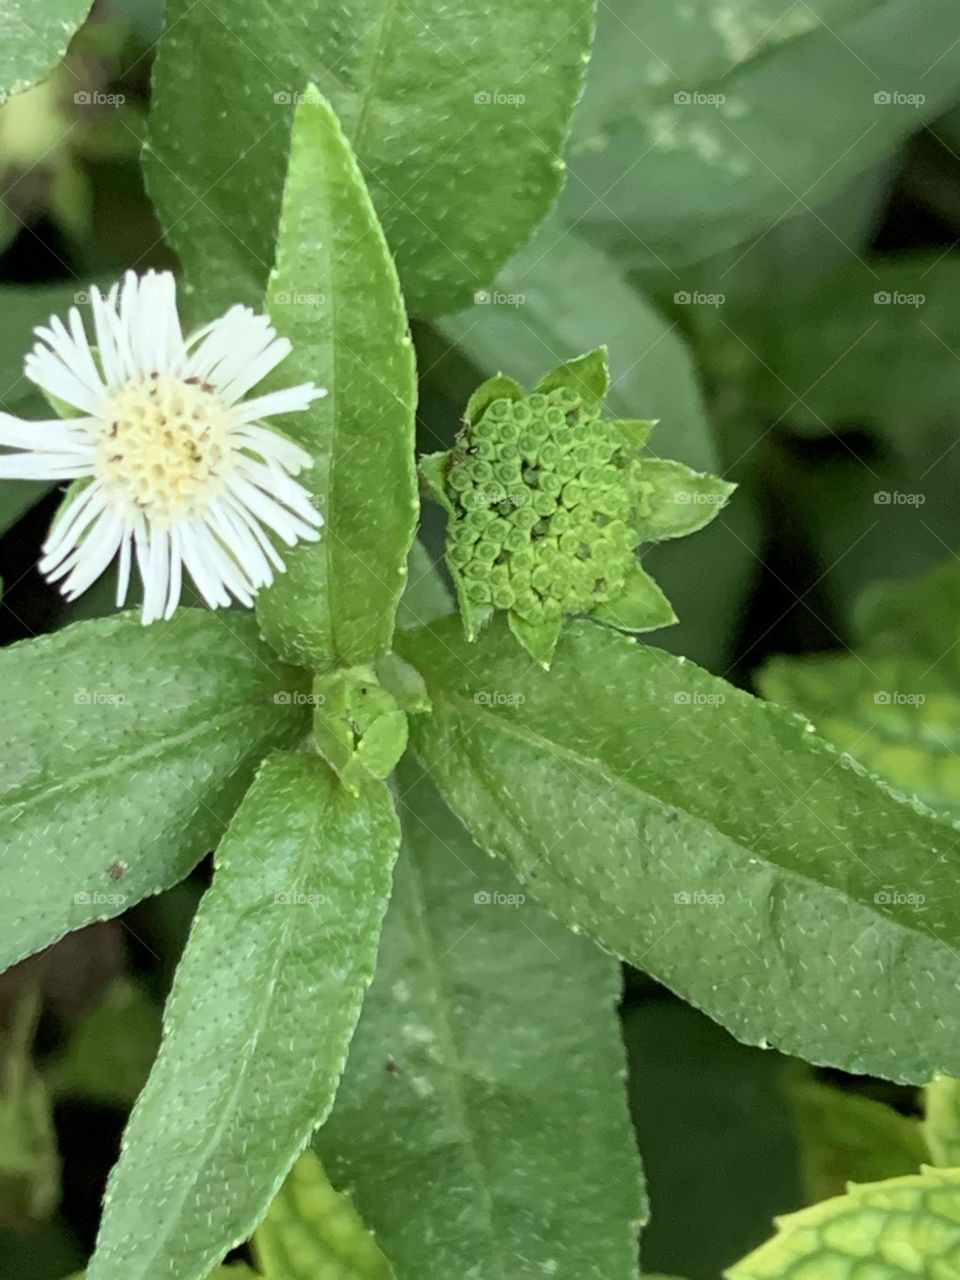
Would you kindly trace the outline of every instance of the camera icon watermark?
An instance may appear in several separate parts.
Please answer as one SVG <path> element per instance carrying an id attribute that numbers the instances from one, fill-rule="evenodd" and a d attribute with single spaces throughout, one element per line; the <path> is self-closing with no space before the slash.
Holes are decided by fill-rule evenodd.
<path id="1" fill-rule="evenodd" d="M 916 109 L 926 104 L 926 96 L 921 93 L 907 93 L 900 91 L 876 91 L 873 96 L 874 105 L 899 105 L 908 106 Z"/>
<path id="2" fill-rule="evenodd" d="M 681 90 L 675 92 L 673 96 L 674 105 L 686 105 L 720 107 L 726 102 L 726 96 L 721 93 L 706 93 L 699 91 L 687 91 Z"/>
<path id="3" fill-rule="evenodd" d="M 874 903 L 878 905 L 891 905 L 921 907 L 925 904 L 926 898 L 924 894 L 916 892 L 906 892 L 890 889 L 885 889 L 874 894 Z"/>
<path id="4" fill-rule="evenodd" d="M 873 496 L 874 505 L 895 506 L 909 506 L 918 507 L 924 505 L 926 501 L 926 495 L 921 493 L 907 493 L 899 491 L 876 491 Z"/>
<path id="5" fill-rule="evenodd" d="M 873 701 L 875 705 L 921 707 L 926 701 L 926 695 L 919 693 L 913 693 L 896 690 L 881 690 L 874 693 Z"/>
<path id="6" fill-rule="evenodd" d="M 519 93 L 505 92 L 498 89 L 493 91 L 483 90 L 473 93 L 473 101 L 475 105 L 482 106 L 492 105 L 501 106 L 509 106 L 515 108 L 523 106 L 526 101 L 526 95 Z"/>
<path id="7" fill-rule="evenodd" d="M 308 693 L 301 691 L 279 691 L 273 695 L 273 704 L 287 706 L 322 706 L 325 702 L 325 695 L 317 693 Z"/>
<path id="8" fill-rule="evenodd" d="M 74 104 L 80 106 L 111 107 L 116 108 L 122 106 L 126 101 L 126 95 L 122 93 L 107 93 L 97 90 L 82 90 L 74 93 L 73 98 Z"/>
<path id="9" fill-rule="evenodd" d="M 916 308 L 923 306 L 926 301 L 926 295 L 919 293 L 910 293 L 894 290 L 896 291 L 878 291 L 874 293 L 873 300 L 876 305 L 910 306 Z"/>

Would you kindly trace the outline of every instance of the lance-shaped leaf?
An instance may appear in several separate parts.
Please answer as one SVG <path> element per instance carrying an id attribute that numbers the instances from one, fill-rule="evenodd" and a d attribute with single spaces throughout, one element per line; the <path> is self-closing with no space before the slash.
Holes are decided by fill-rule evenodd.
<path id="1" fill-rule="evenodd" d="M 316 668 L 339 662 L 353 666 L 373 659 L 388 650 L 419 509 L 414 462 L 415 363 L 395 269 L 354 158 L 330 106 L 311 90 L 297 111 L 274 271 L 266 303 L 279 331 L 290 338 L 294 349 L 283 365 L 283 380 L 314 380 L 329 393 L 287 421 L 288 432 L 313 456 L 314 466 L 301 477 L 326 521 L 319 541 L 286 552 L 287 571 L 257 598 L 257 611 L 267 638 L 288 658 Z"/>
<path id="2" fill-rule="evenodd" d="M 383 783 L 372 782 L 354 798 L 315 755 L 274 754 L 267 760 L 218 849 L 214 882 L 201 904 L 165 1012 L 163 1042 L 153 1072 L 131 1116 L 118 1163 L 109 1181 L 98 1245 L 88 1271 L 89 1280 L 203 1279 L 227 1251 L 250 1235 L 312 1131 L 330 1108 L 366 987 L 371 978 L 399 835 L 390 795 Z"/>
<path id="3" fill-rule="evenodd" d="M 424 674 L 434 711 L 411 724 L 414 744 L 452 807 L 481 845 L 510 859 L 535 894 L 559 917 L 654 975 L 748 1042 L 770 1044 L 813 1061 L 910 1082 L 927 1081 L 939 1069 L 959 1074 L 960 918 L 954 891 L 960 862 L 957 831 L 891 791 L 815 735 L 807 721 L 752 697 L 673 656 L 587 623 L 573 625 L 560 643 L 551 674 L 515 664 L 505 627 L 495 626 L 470 647 L 454 621 L 398 635 L 398 650 Z"/>
<path id="4" fill-rule="evenodd" d="M 25 90 L 51 70 L 63 55 L 74 32 L 84 20 L 91 6 L 91 0 L 45 0 L 41 5 L 32 0 L 6 0 L 0 19 L 0 104 L 11 94 Z"/>
<path id="5" fill-rule="evenodd" d="M 960 1191 L 960 1170 L 926 1169 L 921 1174 L 850 1187 L 848 1193 L 777 1220 L 777 1235 L 724 1273 L 727 1280 L 781 1280 L 787 1277 L 846 1280 L 869 1276 L 871 1280 L 904 1280 L 908 1277 L 948 1278 L 960 1273 L 960 1225 L 957 1208 Z"/>
<path id="6" fill-rule="evenodd" d="M 427 778 L 406 765 L 399 774 L 404 845 L 378 963 L 333 1112 L 315 1141 L 334 1185 L 348 1190 L 402 1280 L 530 1280 L 547 1275 L 557 1280 L 633 1280 L 637 1270 L 637 1226 L 645 1215 L 640 1170 L 626 1107 L 624 1054 L 614 1007 L 620 993 L 619 967 L 590 943 L 560 926 L 525 896 L 507 866 L 491 862 L 470 840 Z"/>
<path id="7" fill-rule="evenodd" d="M 266 9 L 256 0 L 234 0 L 224 18 L 190 0 L 171 0 L 158 64 L 147 173 L 155 203 L 192 280 L 214 313 L 246 290 L 251 303 L 262 290 L 272 258 L 278 203 L 293 106 L 311 80 L 332 101 L 369 183 L 412 309 L 433 312 L 464 306 L 545 215 L 560 189 L 569 119 L 581 89 L 593 35 L 594 0 L 559 0 L 546 6 L 536 0 L 496 0 L 479 7 L 452 7 L 445 1 L 348 0 L 336 6 L 276 0 Z"/>
<path id="8" fill-rule="evenodd" d="M 293 744 L 308 727 L 305 675 L 284 665 L 258 637 L 255 620 L 248 615 L 181 609 L 171 621 L 146 628 L 131 614 L 87 622 L 0 650 L 0 685 L 6 731 L 0 744 L 0 860 L 4 868 L 4 904 L 0 912 L 0 969 L 51 943 L 71 929 L 111 916 L 183 878 L 218 839 L 268 749 Z"/>

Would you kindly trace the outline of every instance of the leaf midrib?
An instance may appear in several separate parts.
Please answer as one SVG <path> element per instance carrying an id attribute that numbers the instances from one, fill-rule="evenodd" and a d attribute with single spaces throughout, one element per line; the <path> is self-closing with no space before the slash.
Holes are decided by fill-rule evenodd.
<path id="1" fill-rule="evenodd" d="M 120 748 L 113 754 L 96 759 L 90 766 L 52 783 L 38 783 L 14 791 L 0 799 L 0 812 L 8 808 L 22 810 L 50 798 L 67 788 L 96 781 L 108 773 L 126 773 L 146 758 L 152 759 L 168 754 L 179 746 L 186 745 L 233 721 L 259 714 L 268 708 L 265 703 L 263 708 L 251 707 L 238 707 L 219 716 L 205 719 L 170 737 L 145 744 L 135 751 L 121 753 Z M 279 714 L 270 718 L 275 722 L 279 722 Z"/>
<path id="2" fill-rule="evenodd" d="M 411 846 L 408 861 L 414 891 L 412 895 L 418 930 L 423 940 L 421 952 L 433 989 L 440 1031 L 449 1051 L 449 1057 L 442 1060 L 456 1064 L 448 1071 L 448 1090 L 457 1113 L 457 1124 L 468 1160 L 474 1167 L 476 1185 L 482 1203 L 477 1206 L 485 1220 L 491 1255 L 496 1258 L 500 1280 L 506 1280 L 505 1256 L 499 1247 L 494 1199 L 489 1189 L 490 1181 L 474 1134 L 468 1121 L 469 1107 L 460 1082 L 466 1071 L 460 1069 L 462 1056 L 454 1031 L 450 1002 L 444 990 L 437 958 L 435 940 L 428 922 L 429 916 L 422 888 L 422 876 Z"/>
<path id="3" fill-rule="evenodd" d="M 152 1235 L 157 1246 L 143 1262 L 138 1274 L 142 1277 L 148 1276 L 154 1260 L 163 1254 L 168 1241 L 181 1225 L 183 1206 L 206 1171 L 211 1153 L 215 1151 L 229 1123 L 235 1120 L 236 1101 L 245 1082 L 252 1063 L 258 1059 L 257 1050 L 271 1009 L 278 972 L 288 949 L 289 932 L 298 915 L 297 911 L 284 912 L 273 951 L 268 980 L 260 983 L 262 998 L 254 1020 L 253 1028 L 244 1045 L 243 1059 L 237 1071 L 227 1099 L 221 1103 L 217 1121 L 194 1164 L 195 1173 L 184 1185 L 176 1204 L 175 1212 L 167 1218 L 168 1226 L 160 1236 Z M 316 842 L 312 839 L 302 841 L 297 857 L 297 884 L 306 883 L 304 874 L 316 849 Z M 274 1187 L 264 1199 L 268 1204 L 278 1188 Z M 240 1240 L 236 1240 L 226 1247 L 233 1248 Z"/>
<path id="4" fill-rule="evenodd" d="M 634 781 L 616 774 L 600 759 L 583 755 L 575 750 L 539 735 L 498 716 L 492 711 L 448 689 L 432 690 L 434 704 L 444 701 L 470 718 L 491 723 L 502 733 L 539 750 L 547 750 L 601 777 L 611 790 L 624 790 L 636 797 L 641 797 L 655 807 L 675 810 L 679 806 L 666 803 Z M 747 859 L 758 859 L 778 875 L 809 886 L 867 912 L 875 924 L 889 925 L 942 947 L 950 945 L 940 936 L 907 920 L 872 910 L 869 903 L 845 893 L 841 889 L 794 868 L 784 866 L 770 859 L 767 855 L 744 845 L 740 836 L 733 834 L 689 809 L 683 808 L 683 812 L 705 830 L 732 843 Z"/>

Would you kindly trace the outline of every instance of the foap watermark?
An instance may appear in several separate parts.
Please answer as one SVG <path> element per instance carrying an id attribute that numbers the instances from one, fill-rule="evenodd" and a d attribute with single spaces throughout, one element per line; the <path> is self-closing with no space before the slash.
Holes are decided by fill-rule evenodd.
<path id="1" fill-rule="evenodd" d="M 913 693 L 896 690 L 881 690 L 874 693 L 873 701 L 877 705 L 882 705 L 918 707 L 923 705 L 927 697 L 921 693 Z"/>
<path id="2" fill-rule="evenodd" d="M 699 890 L 692 891 L 680 891 L 673 894 L 673 904 L 687 906 L 722 906 L 726 901 L 724 893 Z"/>
<path id="3" fill-rule="evenodd" d="M 673 100 L 676 105 L 710 106 L 715 108 L 723 105 L 726 101 L 726 96 L 721 93 L 705 93 L 697 90 L 685 91 L 681 90 L 674 93 Z"/>
<path id="4" fill-rule="evenodd" d="M 73 895 L 73 904 L 80 906 L 87 906 L 120 907 L 124 906 L 127 900 L 127 895 L 120 893 L 107 893 L 100 891 L 81 891 Z"/>
<path id="5" fill-rule="evenodd" d="M 880 905 L 888 905 L 922 907 L 926 901 L 925 895 L 917 892 L 907 892 L 891 889 L 884 889 L 874 894 L 874 903 Z"/>
<path id="6" fill-rule="evenodd" d="M 707 693 L 700 691 L 678 691 L 673 695 L 673 700 L 676 705 L 711 706 L 721 706 L 726 700 L 725 694 L 719 692 Z"/>
<path id="7" fill-rule="evenodd" d="M 908 493 L 897 491 L 878 491 L 874 493 L 873 500 L 875 505 L 896 506 L 911 506 L 918 507 L 924 505 L 927 497 L 921 493 Z"/>
<path id="8" fill-rule="evenodd" d="M 514 108 L 519 108 L 525 104 L 526 98 L 524 94 L 497 89 L 492 91 L 484 90 L 478 91 L 473 94 L 473 101 L 475 105 L 482 106 L 492 105 L 497 106 L 506 106 Z"/>
<path id="9" fill-rule="evenodd" d="M 473 896 L 474 905 L 522 906 L 527 899 L 524 894 L 514 893 L 507 894 L 497 891 L 477 891 Z"/>
<path id="10" fill-rule="evenodd" d="M 273 695 L 273 702 L 278 705 L 309 706 L 322 706 L 325 702 L 325 695 L 317 693 L 309 693 L 301 691 L 279 691 Z"/>
<path id="11" fill-rule="evenodd" d="M 273 901 L 275 905 L 313 907 L 324 906 L 327 900 L 324 895 L 315 893 L 307 893 L 297 890 L 279 891 L 274 893 Z"/>
<path id="12" fill-rule="evenodd" d="M 725 304 L 726 298 L 723 293 L 708 293 L 695 290 L 691 291 L 681 290 L 674 293 L 674 304 L 681 305 L 708 306 L 719 308 Z"/>
<path id="13" fill-rule="evenodd" d="M 327 299 L 325 294 L 318 292 L 290 291 L 278 291 L 273 294 L 273 302 L 277 305 L 290 305 L 318 307 L 324 305 Z"/>
<path id="14" fill-rule="evenodd" d="M 673 497 L 673 503 L 680 505 L 709 506 L 713 505 L 723 506 L 726 500 L 726 495 L 714 492 L 686 491 L 676 491 Z"/>
<path id="15" fill-rule="evenodd" d="M 492 290 L 479 290 L 474 293 L 474 305 L 481 305 L 506 306 L 518 308 L 525 304 L 526 300 L 525 294 Z"/>
<path id="16" fill-rule="evenodd" d="M 921 293 L 911 293 L 896 290 L 892 291 L 876 291 L 873 300 L 876 305 L 910 306 L 916 308 L 923 306 L 926 301 L 926 296 Z"/>
<path id="17" fill-rule="evenodd" d="M 527 504 L 528 499 L 526 492 L 508 493 L 504 488 L 495 488 L 488 490 L 474 490 L 474 501 L 478 506 L 495 507 L 502 507 L 505 503 L 508 508 L 518 508 Z M 508 514 L 507 510 L 501 514 Z"/>
<path id="18" fill-rule="evenodd" d="M 75 705 L 84 706 L 121 706 L 126 703 L 125 694 L 100 691 L 77 690 L 72 698 Z"/>
<path id="19" fill-rule="evenodd" d="M 496 690 L 481 690 L 474 693 L 474 704 L 485 706 L 520 706 L 526 701 L 525 694 L 518 692 L 507 692 Z"/>
<path id="20" fill-rule="evenodd" d="M 275 105 L 323 105 L 324 99 L 319 92 L 307 90 L 309 91 L 277 91 L 273 93 L 273 101 Z"/>
<path id="21" fill-rule="evenodd" d="M 927 97 L 921 93 L 909 93 L 896 90 L 892 91 L 878 91 L 874 93 L 873 98 L 874 104 L 880 106 L 899 105 L 912 107 L 916 109 L 924 105 Z"/>
<path id="22" fill-rule="evenodd" d="M 79 91 L 74 93 L 73 100 L 76 105 L 83 106 L 106 107 L 118 108 L 126 103 L 126 96 L 122 93 L 107 93 L 97 90 Z"/>

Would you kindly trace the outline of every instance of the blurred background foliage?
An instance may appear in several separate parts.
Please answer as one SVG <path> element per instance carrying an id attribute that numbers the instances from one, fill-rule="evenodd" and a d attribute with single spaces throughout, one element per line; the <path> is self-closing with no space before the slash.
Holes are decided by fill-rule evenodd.
<path id="1" fill-rule="evenodd" d="M 464 313 L 414 325 L 422 377 L 421 449 L 449 448 L 467 394 L 498 368 L 531 385 L 545 368 L 606 341 L 612 350 L 612 414 L 662 418 L 653 448 L 740 482 L 732 505 L 697 539 L 657 550 L 655 569 L 682 621 L 655 641 L 810 716 L 826 735 L 898 787 L 945 811 L 960 812 L 960 571 L 960 449 L 960 51 L 949 6 L 928 6 L 907 43 L 896 37 L 908 0 L 740 6 L 738 21 L 712 0 L 663 5 L 601 4 L 596 54 L 571 141 L 567 190 L 551 220 Z M 873 1178 L 913 1170 L 923 1152 L 912 1091 L 820 1073 L 732 1039 L 640 974 L 628 974 L 623 1016 L 633 1109 L 654 1211 L 642 1248 L 646 1268 L 707 1280 L 768 1235 L 772 1216 L 841 1189 L 846 1177 Z M 202 868 L 188 882 L 109 923 L 84 930 L 0 978 L 0 1273 L 22 1280 L 57 1280 L 81 1266 L 92 1245 L 102 1190 L 128 1110 L 156 1050 L 163 999 L 208 871 Z M 127 266 L 174 265 L 144 189 L 139 162 L 161 15 L 160 0 L 99 0 L 62 63 L 47 80 L 0 106 L 0 406 L 17 415 L 43 413 L 20 371 L 32 326 Z M 7 643 L 111 610 L 109 582 L 67 607 L 32 568 L 57 497 L 42 486 L 0 484 L 0 642 Z M 690 100 L 695 86 L 723 96 L 728 110 Z M 437 512 L 426 512 L 425 540 L 438 547 Z"/>

